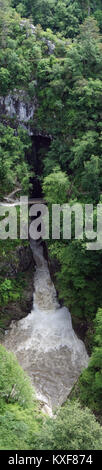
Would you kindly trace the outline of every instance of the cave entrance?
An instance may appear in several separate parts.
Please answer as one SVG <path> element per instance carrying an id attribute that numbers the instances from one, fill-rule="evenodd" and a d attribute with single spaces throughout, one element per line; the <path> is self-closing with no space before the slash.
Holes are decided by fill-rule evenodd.
<path id="1" fill-rule="evenodd" d="M 49 149 L 51 141 L 50 137 L 42 136 L 39 135 L 31 137 L 32 143 L 32 147 L 28 156 L 28 160 L 31 167 L 35 174 L 36 175 L 32 178 L 31 179 L 32 187 L 30 193 L 31 198 L 41 198 L 43 197 L 42 190 L 42 179 L 44 167 L 44 161 L 45 155 Z"/>

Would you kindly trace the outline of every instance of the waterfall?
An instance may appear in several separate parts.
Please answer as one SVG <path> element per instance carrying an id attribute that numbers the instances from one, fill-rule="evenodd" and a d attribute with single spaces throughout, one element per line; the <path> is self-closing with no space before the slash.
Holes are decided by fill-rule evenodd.
<path id="1" fill-rule="evenodd" d="M 5 334 L 4 344 L 7 349 L 15 353 L 20 364 L 30 377 L 35 389 L 38 399 L 44 403 L 51 409 L 57 405 L 61 405 L 67 398 L 82 369 L 88 365 L 88 356 L 84 344 L 76 335 L 73 329 L 70 312 L 65 306 L 61 308 L 57 300 L 55 287 L 51 279 L 47 261 L 44 256 L 43 251 L 43 246 L 41 243 L 31 240 L 31 248 L 33 252 L 33 256 L 36 263 L 36 270 L 34 276 L 34 292 L 33 307 L 31 313 L 25 318 L 19 321 L 13 321 L 10 326 L 10 328 Z"/>

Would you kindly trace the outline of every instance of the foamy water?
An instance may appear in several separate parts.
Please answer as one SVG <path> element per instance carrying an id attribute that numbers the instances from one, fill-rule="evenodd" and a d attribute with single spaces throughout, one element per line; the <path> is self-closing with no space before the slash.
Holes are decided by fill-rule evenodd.
<path id="1" fill-rule="evenodd" d="M 48 264 L 43 255 L 43 246 L 32 240 L 31 242 L 31 246 L 36 264 L 36 271 L 34 275 L 34 296 L 32 312 L 24 319 L 17 322 L 12 321 L 10 328 L 5 335 L 4 344 L 7 349 L 15 353 L 19 362 L 31 378 L 35 388 L 38 399 L 47 404 L 50 409 L 53 407 L 60 405 L 65 401 L 78 377 L 83 368 L 88 366 L 88 356 L 83 342 L 78 338 L 73 329 L 70 312 L 66 307 L 61 308 L 56 297 L 56 291 L 50 276 Z"/>

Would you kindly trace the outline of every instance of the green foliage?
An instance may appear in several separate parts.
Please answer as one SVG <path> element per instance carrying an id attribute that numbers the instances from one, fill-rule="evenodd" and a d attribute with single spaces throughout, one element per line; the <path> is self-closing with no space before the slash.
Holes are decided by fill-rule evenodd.
<path id="1" fill-rule="evenodd" d="M 27 16 L 27 17 L 31 16 L 35 25 L 39 24 L 44 28 L 42 29 L 51 28 L 55 32 L 59 31 L 59 32 L 63 33 L 65 37 L 75 37 L 79 33 L 79 29 L 80 25 L 86 16 L 92 14 L 99 18 L 99 11 L 101 14 L 102 6 L 100 0 L 97 1 L 97 7 L 96 2 L 87 0 L 82 1 L 80 0 L 75 0 L 72 2 L 64 0 L 58 0 L 56 3 L 56 0 L 33 0 L 33 2 L 30 0 L 21 0 L 21 2 L 18 0 L 12 0 L 12 6 L 17 8 L 16 9 L 20 12 L 22 16 Z"/>
<path id="2" fill-rule="evenodd" d="M 15 450 L 26 449 L 30 449 L 30 442 L 33 435 L 33 441 L 35 436 L 41 428 L 42 420 L 35 397 L 33 388 L 32 387 L 30 381 L 21 368 L 18 363 L 14 355 L 6 351 L 4 347 L 0 345 L 0 449 L 10 450 L 11 449 Z"/>
<path id="3" fill-rule="evenodd" d="M 100 269 L 100 265 L 102 257 L 102 252 L 94 252 L 94 257 L 92 252 L 86 250 L 86 243 L 72 239 L 71 241 L 66 243 L 65 241 L 57 242 L 50 243 L 49 247 L 51 256 L 55 259 L 57 259 L 60 264 L 60 270 L 56 275 L 57 281 L 56 281 L 60 299 L 64 300 L 64 304 L 69 308 L 74 317 L 86 319 L 88 323 L 94 317 L 99 304 L 100 306 L 102 301 L 102 296 L 101 287 L 102 279 Z"/>
<path id="4" fill-rule="evenodd" d="M 45 197 L 46 201 L 51 204 L 58 204 L 66 202 L 68 187 L 69 189 L 69 182 L 67 174 L 61 171 L 59 166 L 58 166 L 54 168 L 52 173 L 44 178 L 43 186 L 43 190 Z"/>
<path id="5" fill-rule="evenodd" d="M 6 279 L 6 277 L 4 281 L 1 280 L 0 289 L 0 303 L 1 305 L 5 305 L 9 303 L 8 302 L 12 301 L 16 301 L 20 299 L 22 295 L 22 283 L 20 278 L 20 283 L 16 280 Z"/>
<path id="6" fill-rule="evenodd" d="M 3 346 L 0 345 L 0 399 L 2 399 L 7 403 L 16 403 L 20 404 L 23 408 L 28 407 L 33 401 L 33 391 L 30 384 L 30 380 L 27 378 L 22 369 L 18 364 L 16 357 L 11 353 L 8 353 Z"/>
<path id="7" fill-rule="evenodd" d="M 18 406 L 13 405 L 13 407 L 9 406 L 8 405 L 7 410 L 5 410 L 4 414 L 0 415 L 0 450 L 4 450 L 2 449 L 9 450 L 13 450 L 17 449 L 18 450 L 23 449 L 27 449 L 29 444 L 28 445 L 29 439 L 29 432 L 30 434 L 29 425 L 25 422 L 26 420 L 26 412 L 22 411 Z M 28 420 L 30 416 L 28 414 Z"/>
<path id="8" fill-rule="evenodd" d="M 88 450 L 101 449 L 102 445 L 102 428 L 97 422 L 95 418 L 89 410 L 88 408 L 82 409 L 78 401 L 72 402 L 68 401 L 59 411 L 56 418 L 52 419 L 47 419 L 45 423 L 39 440 L 39 436 L 37 436 L 37 443 L 39 446 L 40 450 L 55 450 L 59 449 L 81 450 L 79 449 Z"/>
<path id="9" fill-rule="evenodd" d="M 1 66 L 0 73 L 0 86 L 1 94 L 6 94 L 8 90 L 10 83 L 10 76 L 9 71 L 2 67 Z"/>
<path id="10" fill-rule="evenodd" d="M 40 412 L 36 403 L 34 403 L 27 408 L 23 408 L 17 404 L 7 404 L 0 415 L 0 450 L 20 450 L 25 449 L 23 450 L 31 449 L 31 442 L 33 439 L 34 445 L 34 449 L 36 444 L 36 438 L 37 434 L 41 431 L 42 421 L 42 417 Z"/>
<path id="11" fill-rule="evenodd" d="M 88 367 L 82 374 L 80 380 L 80 395 L 82 402 L 86 404 L 86 402 L 91 409 L 96 411 L 100 411 L 100 415 L 101 414 L 102 392 L 102 309 L 100 308 L 97 313 L 96 318 L 94 322 L 95 328 L 95 335 L 94 340 L 95 346 L 94 344 L 92 355 L 90 359 Z"/>
<path id="12" fill-rule="evenodd" d="M 0 192 L 2 196 L 12 191 L 15 186 L 20 184 L 23 192 L 27 191 L 29 187 L 29 180 L 31 173 L 27 162 L 25 158 L 25 153 L 26 149 L 29 149 L 30 143 L 29 138 L 25 130 L 18 128 L 18 134 L 16 137 L 14 129 L 10 128 L 10 126 L 5 127 L 3 124 L 0 124 L 0 182 Z"/>

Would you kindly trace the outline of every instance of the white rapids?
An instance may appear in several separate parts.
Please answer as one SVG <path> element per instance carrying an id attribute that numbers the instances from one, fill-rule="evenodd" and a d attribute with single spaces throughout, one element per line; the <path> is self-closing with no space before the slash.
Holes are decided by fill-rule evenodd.
<path id="1" fill-rule="evenodd" d="M 78 377 L 83 368 L 88 366 L 88 356 L 84 344 L 76 335 L 72 326 L 71 315 L 66 307 L 61 308 L 57 300 L 55 288 L 51 279 L 47 261 L 44 257 L 42 244 L 31 240 L 31 247 L 33 252 L 33 256 L 36 263 L 36 270 L 34 276 L 34 299 L 32 312 L 25 318 L 17 322 L 13 321 L 8 331 L 6 331 L 4 342 L 5 347 L 16 354 L 18 361 L 31 378 L 31 379 L 36 391 L 37 397 L 51 409 L 61 404 L 65 401 Z"/>

